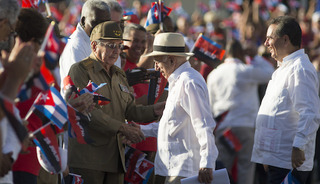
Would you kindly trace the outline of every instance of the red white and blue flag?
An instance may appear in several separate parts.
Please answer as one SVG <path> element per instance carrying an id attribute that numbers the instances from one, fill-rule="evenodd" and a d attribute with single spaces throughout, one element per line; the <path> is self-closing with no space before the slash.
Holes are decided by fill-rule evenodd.
<path id="1" fill-rule="evenodd" d="M 41 1 L 41 0 L 22 0 L 22 8 L 38 8 Z M 42 2 L 45 3 L 46 1 L 47 0 L 42 0 Z"/>
<path id="2" fill-rule="evenodd" d="M 90 93 L 92 94 L 105 85 L 106 85 L 106 83 L 102 83 L 99 85 L 98 85 L 93 82 L 89 81 L 86 87 L 84 88 L 80 91 L 80 95 L 84 94 L 85 93 Z"/>
<path id="3" fill-rule="evenodd" d="M 49 125 L 45 126 L 35 133 L 34 134 L 34 140 L 35 144 L 39 147 L 42 153 L 53 168 L 56 172 L 57 173 L 61 172 L 61 158 L 60 154 L 59 149 L 57 138 L 54 132 L 53 128 L 50 123 Z"/>
<path id="4" fill-rule="evenodd" d="M 292 173 L 292 169 L 287 175 L 284 180 L 283 180 L 281 184 L 301 184 L 301 183 Z"/>
<path id="5" fill-rule="evenodd" d="M 60 94 L 54 87 L 50 87 L 50 89 L 45 92 L 41 92 L 36 100 L 34 104 L 34 107 L 42 113 L 49 119 L 57 126 L 58 126 L 61 130 L 63 126 L 68 120 L 68 116 L 67 107 L 66 103 Z"/>
<path id="6" fill-rule="evenodd" d="M 195 57 L 200 60 L 203 61 L 210 66 L 212 66 L 212 63 L 215 62 L 221 62 L 225 53 L 225 50 L 222 49 L 221 45 L 220 45 L 206 37 L 201 34 L 196 41 L 192 52 L 193 52 Z"/>
<path id="7" fill-rule="evenodd" d="M 21 86 L 18 96 L 19 101 L 21 102 L 25 101 L 29 99 L 35 94 L 34 92 L 36 89 L 41 91 L 45 91 L 49 89 L 49 85 L 47 83 L 45 79 L 41 73 L 39 73 L 34 75 L 31 78 Z"/>
<path id="8" fill-rule="evenodd" d="M 154 2 L 151 4 L 151 8 L 148 12 L 147 18 L 145 26 L 146 27 L 151 24 L 153 24 L 160 23 L 163 18 L 163 17 L 167 16 L 171 13 L 172 9 L 163 5 L 163 2 L 160 1 L 160 3 L 156 2 Z"/>
<path id="9" fill-rule="evenodd" d="M 65 45 L 65 43 L 57 37 L 53 31 L 52 31 L 48 39 L 47 46 L 46 44 L 45 51 L 45 56 L 44 56 L 46 67 L 51 70 L 55 69 L 59 61 L 59 59 Z"/>
<path id="10" fill-rule="evenodd" d="M 109 104 L 111 100 L 95 92 L 99 89 L 105 85 L 106 85 L 106 83 L 102 83 L 99 85 L 98 85 L 93 82 L 89 81 L 88 85 L 79 92 L 80 94 L 81 95 L 85 93 L 89 93 L 93 94 L 94 98 L 93 100 L 96 102 L 98 102 L 99 105 L 104 105 Z"/>
<path id="11" fill-rule="evenodd" d="M 70 175 L 68 175 L 63 179 L 62 184 L 83 184 L 84 182 L 83 178 L 79 175 L 71 173 L 68 174 Z"/>
<path id="12" fill-rule="evenodd" d="M 126 172 L 124 180 L 131 183 L 136 182 L 137 182 L 137 179 L 141 178 L 140 176 L 135 173 L 137 167 L 141 164 L 144 159 L 146 155 L 147 154 L 145 154 L 139 150 L 131 147 L 130 146 L 126 146 L 125 153 L 125 163 L 127 172 Z M 138 176 L 140 177 L 137 177 Z"/>

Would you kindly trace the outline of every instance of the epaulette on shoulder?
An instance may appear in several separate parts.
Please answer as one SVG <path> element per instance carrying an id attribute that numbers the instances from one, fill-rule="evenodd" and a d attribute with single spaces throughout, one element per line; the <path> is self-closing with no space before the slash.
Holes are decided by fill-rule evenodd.
<path id="1" fill-rule="evenodd" d="M 84 59 L 86 60 L 81 61 L 81 65 L 86 68 L 88 69 L 93 67 L 94 61 L 92 59 L 88 58 Z"/>
<path id="2" fill-rule="evenodd" d="M 125 77 L 126 77 L 126 75 L 124 71 L 123 69 L 122 71 L 122 69 L 118 67 L 114 67 L 116 72 L 117 72 Z"/>

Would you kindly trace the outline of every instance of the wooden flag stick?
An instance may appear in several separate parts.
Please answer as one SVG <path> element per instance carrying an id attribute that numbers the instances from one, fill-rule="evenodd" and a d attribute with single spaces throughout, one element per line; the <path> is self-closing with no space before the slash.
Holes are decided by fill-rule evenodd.
<path id="1" fill-rule="evenodd" d="M 37 54 L 39 58 L 40 55 L 41 56 L 45 49 L 45 45 L 46 46 L 50 36 L 53 30 L 55 23 L 56 22 L 52 21 L 51 22 L 46 32 L 45 37 L 39 50 Z"/>
<path id="2" fill-rule="evenodd" d="M 51 123 L 53 121 L 48 122 L 50 123 L 47 123 L 34 131 L 31 133 L 29 135 L 30 139 L 32 137 L 38 132 L 42 129 L 48 126 L 49 125 L 53 124 Z"/>

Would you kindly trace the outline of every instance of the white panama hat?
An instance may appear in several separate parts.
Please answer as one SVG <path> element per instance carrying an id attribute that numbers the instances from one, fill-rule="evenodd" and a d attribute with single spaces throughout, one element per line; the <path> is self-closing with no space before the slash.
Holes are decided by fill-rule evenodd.
<path id="1" fill-rule="evenodd" d="M 192 56 L 195 54 L 191 53 L 186 53 L 185 50 L 185 42 L 183 36 L 179 33 L 161 33 L 157 35 L 156 35 L 154 40 L 153 47 L 153 52 L 150 53 L 143 56 L 160 56 L 165 55 L 182 56 L 189 57 L 187 56 Z"/>

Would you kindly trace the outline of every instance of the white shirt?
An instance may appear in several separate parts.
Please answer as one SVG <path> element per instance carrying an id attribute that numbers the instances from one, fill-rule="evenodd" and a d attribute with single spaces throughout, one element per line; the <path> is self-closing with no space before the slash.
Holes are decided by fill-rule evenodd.
<path id="1" fill-rule="evenodd" d="M 60 72 L 61 86 L 60 84 L 61 90 L 62 92 L 63 90 L 63 81 L 66 76 L 67 76 L 72 65 L 77 62 L 81 61 L 86 58 L 91 54 L 91 45 L 90 38 L 81 26 L 79 22 L 77 26 L 77 27 L 73 34 L 70 37 L 70 38 L 67 43 L 59 60 Z M 119 56 L 115 64 L 115 65 L 121 68 L 121 60 Z"/>
<path id="2" fill-rule="evenodd" d="M 304 150 L 306 161 L 297 169 L 301 171 L 312 171 L 315 148 L 315 139 L 317 130 L 319 126 L 319 100 L 318 93 L 319 85 L 317 73 L 303 49 L 300 49 L 284 58 L 279 68 L 273 73 L 272 78 L 269 82 L 267 89 L 257 116 L 255 137 L 252 157 L 252 161 L 259 163 L 287 169 L 292 169 L 291 160 L 292 147 L 297 147 Z"/>
<path id="3" fill-rule="evenodd" d="M 61 85 L 61 89 L 63 89 L 63 82 L 64 78 L 68 75 L 70 68 L 74 63 L 81 61 L 90 55 L 91 53 L 90 38 L 81 26 L 79 22 L 76 29 L 73 33 L 67 43 L 65 47 L 59 60 L 60 71 Z"/>
<path id="4" fill-rule="evenodd" d="M 210 102 L 213 114 L 215 117 L 229 110 L 228 114 L 218 127 L 218 129 L 224 129 L 228 127 L 254 127 L 256 116 L 259 108 L 258 85 L 269 81 L 274 70 L 272 66 L 260 56 L 256 56 L 250 65 L 242 63 L 239 59 L 233 58 L 229 58 L 225 59 L 224 63 L 220 65 L 209 74 L 207 78 L 207 83 L 209 92 Z"/>
<path id="5" fill-rule="evenodd" d="M 202 76 L 195 70 L 191 66 L 189 62 L 186 62 L 174 71 L 168 78 L 169 86 L 169 92 L 162 118 L 161 119 L 159 124 L 157 144 L 158 142 L 158 149 L 155 161 L 155 173 L 164 176 L 173 176 L 190 177 L 198 174 L 199 168 L 215 168 L 215 162 L 218 155 L 218 151 L 215 145 L 215 141 L 213 133 L 215 126 L 215 122 L 210 111 L 209 100 L 206 84 Z"/>
<path id="6" fill-rule="evenodd" d="M 12 152 L 13 152 L 12 157 L 12 158 L 14 161 L 16 160 L 21 149 L 21 145 L 19 140 L 7 117 L 5 117 L 0 120 L 0 124 L 2 140 L 2 153 L 5 154 Z M 11 171 L 3 177 L 0 177 L 0 183 L 3 184 L 13 184 L 12 171 Z M 14 114 L 17 119 L 20 120 L 19 110 L 18 109 L 14 107 Z M 0 95 L 4 98 L 5 98 L 1 93 Z"/>

